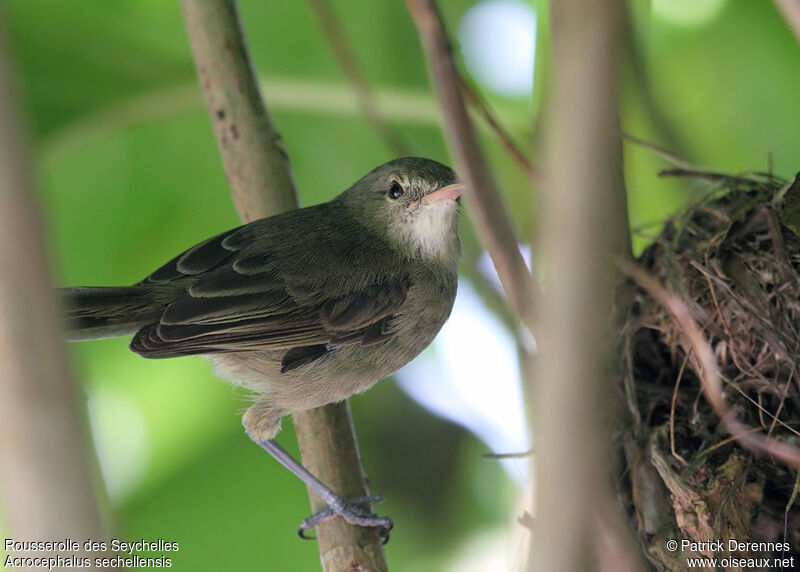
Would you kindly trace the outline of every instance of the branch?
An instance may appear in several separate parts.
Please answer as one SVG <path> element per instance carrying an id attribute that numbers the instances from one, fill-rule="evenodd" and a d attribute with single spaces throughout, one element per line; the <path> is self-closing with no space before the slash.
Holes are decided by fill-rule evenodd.
<path id="1" fill-rule="evenodd" d="M 259 92 L 246 47 L 234 0 L 181 0 L 194 58 L 235 204 L 243 220 L 248 221 L 297 207 L 297 197 L 287 155 L 273 126 Z M 340 494 L 356 497 L 367 496 L 368 492 L 347 402 L 296 414 L 294 418 L 304 465 L 324 483 Z M 365 529 L 345 523 L 340 517 L 323 522 L 316 527 L 322 564 L 326 570 L 362 569 L 385 570 L 387 566 L 377 529 Z M 310 492 L 312 507 L 319 507 L 320 500 Z"/>
<path id="2" fill-rule="evenodd" d="M 510 219 L 491 174 L 476 136 L 462 97 L 461 81 L 452 59 L 451 48 L 441 18 L 433 0 L 406 0 L 407 7 L 419 33 L 432 78 L 437 87 L 445 122 L 445 135 L 458 172 L 466 183 L 473 208 L 477 230 L 492 259 L 511 305 L 533 333 L 534 327 L 527 301 L 531 291 L 536 291 L 535 284 L 520 252 Z"/>
<path id="3" fill-rule="evenodd" d="M 328 0 L 308 0 L 325 35 L 339 65 L 352 88 L 359 106 L 367 120 L 390 151 L 398 156 L 407 156 L 412 153 L 400 134 L 386 119 L 382 114 L 378 106 L 373 93 L 359 65 L 336 13 Z"/>
<path id="4" fill-rule="evenodd" d="M 695 167 L 689 162 L 683 159 L 675 153 L 664 148 L 639 138 L 627 133 L 621 132 L 620 135 L 622 139 L 638 146 L 650 152 L 654 155 L 680 169 L 687 170 L 696 171 Z M 663 176 L 662 172 L 659 176 Z"/>
<path id="5" fill-rule="evenodd" d="M 773 0 L 778 10 L 784 18 L 787 24 L 793 32 L 798 42 L 800 43 L 800 0 Z"/>
<path id="6" fill-rule="evenodd" d="M 534 184 L 543 188 L 545 184 L 544 176 L 517 144 L 497 119 L 488 105 L 464 79 L 460 74 L 458 78 L 461 84 L 462 93 L 467 102 L 472 105 L 485 122 L 490 131 L 496 136 L 500 143 L 528 176 Z"/>
<path id="7" fill-rule="evenodd" d="M 3 410 L 0 420 L 0 479 L 3 514 L 9 533 L 19 539 L 40 540 L 72 538 L 104 540 L 103 522 L 97 500 L 98 476 L 94 469 L 97 465 L 90 452 L 87 424 L 64 350 L 53 287 L 42 237 L 42 226 L 34 199 L 34 182 L 13 91 L 10 66 L 0 45 L 0 400 Z"/>
<path id="8" fill-rule="evenodd" d="M 359 106 L 367 120 L 388 148 L 398 156 L 410 155 L 411 152 L 399 133 L 386 119 L 381 113 L 371 89 L 358 63 L 339 19 L 329 0 L 308 0 L 339 64 L 354 92 Z M 486 125 L 521 168 L 537 185 L 543 185 L 542 175 L 523 152 L 496 118 L 488 106 L 462 77 L 458 73 L 458 80 L 461 86 L 463 96 L 475 109 Z"/>
<path id="9" fill-rule="evenodd" d="M 629 530 L 612 508 L 608 455 L 601 454 L 612 438 L 610 429 L 602 420 L 612 408 L 610 401 L 615 337 L 611 322 L 616 276 L 611 262 L 614 256 L 625 257 L 631 253 L 618 121 L 618 76 L 625 16 L 624 0 L 561 0 L 550 3 L 550 28 L 553 41 L 554 71 L 545 144 L 548 161 L 548 187 L 542 198 L 542 245 L 548 285 L 538 317 L 540 350 L 532 383 L 536 461 L 536 515 L 537 527 L 530 553 L 529 570 L 564 571 L 591 569 L 598 560 L 603 569 L 639 569 Z"/>

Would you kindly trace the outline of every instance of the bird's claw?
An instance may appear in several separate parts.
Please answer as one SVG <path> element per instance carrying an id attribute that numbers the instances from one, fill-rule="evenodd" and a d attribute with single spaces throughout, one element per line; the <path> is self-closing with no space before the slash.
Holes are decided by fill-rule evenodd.
<path id="1" fill-rule="evenodd" d="M 374 495 L 347 500 L 339 498 L 337 502 L 315 513 L 303 520 L 298 529 L 297 533 L 300 538 L 306 540 L 312 540 L 316 537 L 307 536 L 306 532 L 314 528 L 322 522 L 339 515 L 347 522 L 354 525 L 365 527 L 377 527 L 384 545 L 389 541 L 389 535 L 394 523 L 388 518 L 379 517 L 358 507 L 362 505 L 381 502 L 386 499 L 382 494 Z"/>

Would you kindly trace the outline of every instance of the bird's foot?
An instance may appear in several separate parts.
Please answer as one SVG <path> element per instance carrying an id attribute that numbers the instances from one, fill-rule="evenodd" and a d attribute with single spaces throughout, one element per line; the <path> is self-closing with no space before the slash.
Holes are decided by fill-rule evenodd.
<path id="1" fill-rule="evenodd" d="M 347 500 L 337 496 L 327 508 L 317 512 L 303 520 L 298 529 L 298 536 L 303 539 L 310 540 L 314 538 L 304 534 L 324 521 L 339 515 L 347 522 L 354 525 L 365 527 L 377 527 L 384 545 L 388 542 L 393 523 L 391 519 L 380 517 L 365 510 L 359 506 L 382 502 L 385 497 L 380 494 Z"/>

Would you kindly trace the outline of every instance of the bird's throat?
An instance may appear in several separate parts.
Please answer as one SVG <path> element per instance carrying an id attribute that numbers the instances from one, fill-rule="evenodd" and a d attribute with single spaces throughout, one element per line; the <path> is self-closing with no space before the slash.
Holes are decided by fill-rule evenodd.
<path id="1" fill-rule="evenodd" d="M 454 200 L 444 203 L 438 203 L 427 205 L 420 205 L 417 209 L 411 210 L 403 217 L 399 217 L 391 223 L 388 229 L 391 239 L 400 244 L 403 249 L 410 251 L 414 255 L 429 259 L 456 259 L 459 248 L 456 222 L 457 212 Z"/>

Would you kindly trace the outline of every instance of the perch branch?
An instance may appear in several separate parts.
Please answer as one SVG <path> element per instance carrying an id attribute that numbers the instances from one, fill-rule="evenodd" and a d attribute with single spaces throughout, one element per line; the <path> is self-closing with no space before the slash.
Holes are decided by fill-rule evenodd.
<path id="1" fill-rule="evenodd" d="M 346 78 L 352 87 L 359 107 L 369 123 L 390 151 L 397 156 L 407 156 L 411 154 L 410 148 L 396 128 L 389 123 L 380 110 L 373 92 L 360 67 L 339 19 L 329 0 L 309 0 L 310 5 L 330 46 L 335 57 Z"/>
<path id="2" fill-rule="evenodd" d="M 753 431 L 753 429 L 737 420 L 733 411 L 729 409 L 724 398 L 722 380 L 714 351 L 693 317 L 687 304 L 678 296 L 661 285 L 658 280 L 630 261 L 617 261 L 617 265 L 624 274 L 635 281 L 669 312 L 676 324 L 683 332 L 697 360 L 699 367 L 698 375 L 706 398 L 730 435 L 742 446 L 752 451 L 771 455 L 788 465 L 800 468 L 800 449 L 786 443 Z"/>
<path id="3" fill-rule="evenodd" d="M 418 30 L 429 67 L 432 81 L 436 84 L 444 117 L 446 138 L 458 172 L 466 183 L 473 210 L 477 230 L 492 259 L 511 305 L 533 333 L 534 325 L 528 299 L 536 289 L 535 284 L 520 252 L 517 239 L 514 233 L 510 218 L 499 194 L 470 120 L 462 96 L 461 81 L 452 59 L 451 48 L 439 13 L 433 0 L 406 0 L 409 12 Z"/>
<path id="4" fill-rule="evenodd" d="M 793 32 L 799 44 L 800 42 L 800 0 L 773 0 L 779 12 L 781 13 L 787 24 Z"/>
<path id="5" fill-rule="evenodd" d="M 539 312 L 540 352 L 532 383 L 536 461 L 536 521 L 544 525 L 535 529 L 528 570 L 567 571 L 593 568 L 594 561 L 604 570 L 641 570 L 627 525 L 616 511 L 611 496 L 610 461 L 601 452 L 612 433 L 603 420 L 603 411 L 609 411 L 615 334 L 612 322 L 615 286 L 619 278 L 610 262 L 616 256 L 629 257 L 630 243 L 618 119 L 618 80 L 621 39 L 625 33 L 625 9 L 623 0 L 562 0 L 550 3 L 550 28 L 553 41 L 554 69 L 550 108 L 545 139 L 547 187 L 542 195 L 542 249 L 545 260 L 548 286 Z M 599 525 L 595 506 L 601 508 Z"/>
<path id="6" fill-rule="evenodd" d="M 286 151 L 281 144 L 259 92 L 245 43 L 234 0 L 183 0 L 182 5 L 192 51 L 235 204 L 243 220 L 247 221 L 296 208 L 298 201 Z M 296 414 L 294 419 L 304 465 L 335 492 L 351 497 L 367 496 L 368 491 L 348 407 L 346 402 Z M 316 527 L 322 564 L 325 570 L 386 570 L 387 566 L 378 530 L 350 525 L 338 517 L 324 522 Z M 309 491 L 312 507 L 316 509 L 321 501 Z"/>
<path id="7" fill-rule="evenodd" d="M 102 513 L 96 497 L 98 474 L 88 446 L 89 438 L 85 416 L 64 350 L 57 308 L 42 235 L 42 225 L 35 202 L 32 170 L 28 160 L 19 110 L 14 104 L 11 67 L 0 45 L 0 400 L 3 410 L 0 416 L 0 494 L 8 536 L 31 540 L 74 538 L 104 540 Z M 41 552 L 27 556 L 43 556 Z M 0 32 L 0 39 L 8 38 Z"/>

